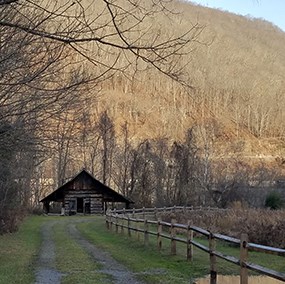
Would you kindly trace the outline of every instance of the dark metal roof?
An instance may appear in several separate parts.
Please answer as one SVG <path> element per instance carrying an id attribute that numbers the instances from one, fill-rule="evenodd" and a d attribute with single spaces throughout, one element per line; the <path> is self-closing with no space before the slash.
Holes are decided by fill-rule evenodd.
<path id="1" fill-rule="evenodd" d="M 65 190 L 69 188 L 69 186 L 76 182 L 78 180 L 84 180 L 84 178 L 90 179 L 92 184 L 92 189 L 90 190 L 95 190 L 103 195 L 104 200 L 107 201 L 119 202 L 128 203 L 134 203 L 134 202 L 115 191 L 109 187 L 105 185 L 96 179 L 94 176 L 84 169 L 82 171 L 75 176 L 70 180 L 58 188 L 40 201 L 41 202 L 60 201 L 64 200 Z"/>

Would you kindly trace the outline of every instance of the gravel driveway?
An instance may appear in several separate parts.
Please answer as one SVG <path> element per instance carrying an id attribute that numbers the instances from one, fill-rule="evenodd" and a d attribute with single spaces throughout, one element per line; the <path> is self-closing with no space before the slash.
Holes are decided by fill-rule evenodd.
<path id="1" fill-rule="evenodd" d="M 52 239 L 52 228 L 57 222 L 51 221 L 46 223 L 41 227 L 42 243 L 38 259 L 36 273 L 36 284 L 59 284 L 62 274 L 56 270 L 55 263 L 55 247 L 54 243 Z"/>
<path id="2" fill-rule="evenodd" d="M 139 281 L 135 278 L 135 274 L 130 271 L 124 266 L 112 258 L 110 254 L 95 246 L 82 236 L 75 226 L 77 221 L 71 220 L 73 219 L 68 220 L 68 217 L 64 218 L 60 217 L 58 221 L 48 221 L 41 227 L 42 239 L 42 243 L 40 253 L 39 253 L 36 271 L 36 280 L 35 284 L 57 284 L 61 283 L 61 277 L 65 275 L 56 270 L 55 262 L 56 264 L 55 255 L 56 257 L 55 247 L 52 236 L 53 228 L 54 225 L 59 223 L 67 227 L 70 237 L 74 239 L 95 261 L 101 264 L 101 268 L 98 272 L 111 276 L 112 283 L 117 284 L 143 284 L 143 282 Z M 89 220 L 82 217 L 78 222 L 86 222 Z"/>

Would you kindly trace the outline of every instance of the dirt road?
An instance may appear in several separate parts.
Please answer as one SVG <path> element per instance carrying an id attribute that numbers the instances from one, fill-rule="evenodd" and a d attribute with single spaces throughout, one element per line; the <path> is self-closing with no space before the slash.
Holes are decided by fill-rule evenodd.
<path id="1" fill-rule="evenodd" d="M 61 226 L 65 226 L 69 234 L 69 237 L 74 239 L 86 253 L 90 255 L 95 262 L 99 263 L 101 268 L 97 272 L 105 274 L 109 276 L 111 283 L 118 284 L 123 284 L 127 283 L 134 284 L 144 284 L 135 278 L 135 275 L 124 266 L 111 257 L 109 253 L 97 247 L 82 236 L 76 227 L 76 222 L 88 222 L 90 219 L 82 217 L 79 221 L 60 217 L 58 221 L 48 221 L 43 225 L 41 230 L 42 236 L 42 243 L 40 253 L 39 253 L 36 271 L 36 280 L 35 284 L 60 284 L 63 276 L 65 275 L 58 270 L 56 266 L 56 249 L 53 238 L 53 228 L 56 224 L 60 224 Z M 93 283 L 97 283 L 95 279 Z"/>

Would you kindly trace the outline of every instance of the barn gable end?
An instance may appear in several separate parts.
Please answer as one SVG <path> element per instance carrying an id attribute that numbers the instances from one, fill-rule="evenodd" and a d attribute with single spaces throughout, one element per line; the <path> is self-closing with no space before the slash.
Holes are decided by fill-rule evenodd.
<path id="1" fill-rule="evenodd" d="M 44 203 L 44 208 L 47 213 L 49 213 L 49 206 L 50 202 L 61 202 L 63 210 L 62 209 L 63 214 L 67 215 L 82 214 L 101 214 L 105 212 L 109 204 L 116 203 L 125 203 L 125 207 L 128 208 L 129 206 L 133 202 L 102 183 L 96 179 L 89 173 L 84 169 L 82 171 L 69 181 L 44 198 L 40 202 Z"/>

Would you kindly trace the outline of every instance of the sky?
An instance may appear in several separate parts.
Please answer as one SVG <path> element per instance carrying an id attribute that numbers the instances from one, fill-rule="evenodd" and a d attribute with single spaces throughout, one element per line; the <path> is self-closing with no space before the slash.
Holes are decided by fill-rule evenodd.
<path id="1" fill-rule="evenodd" d="M 256 18 L 260 18 L 264 19 L 273 23 L 284 31 L 285 31 L 285 0 L 190 0 L 192 2 L 205 6 L 212 8 L 217 8 L 238 14 L 243 15 L 250 15 Z"/>

